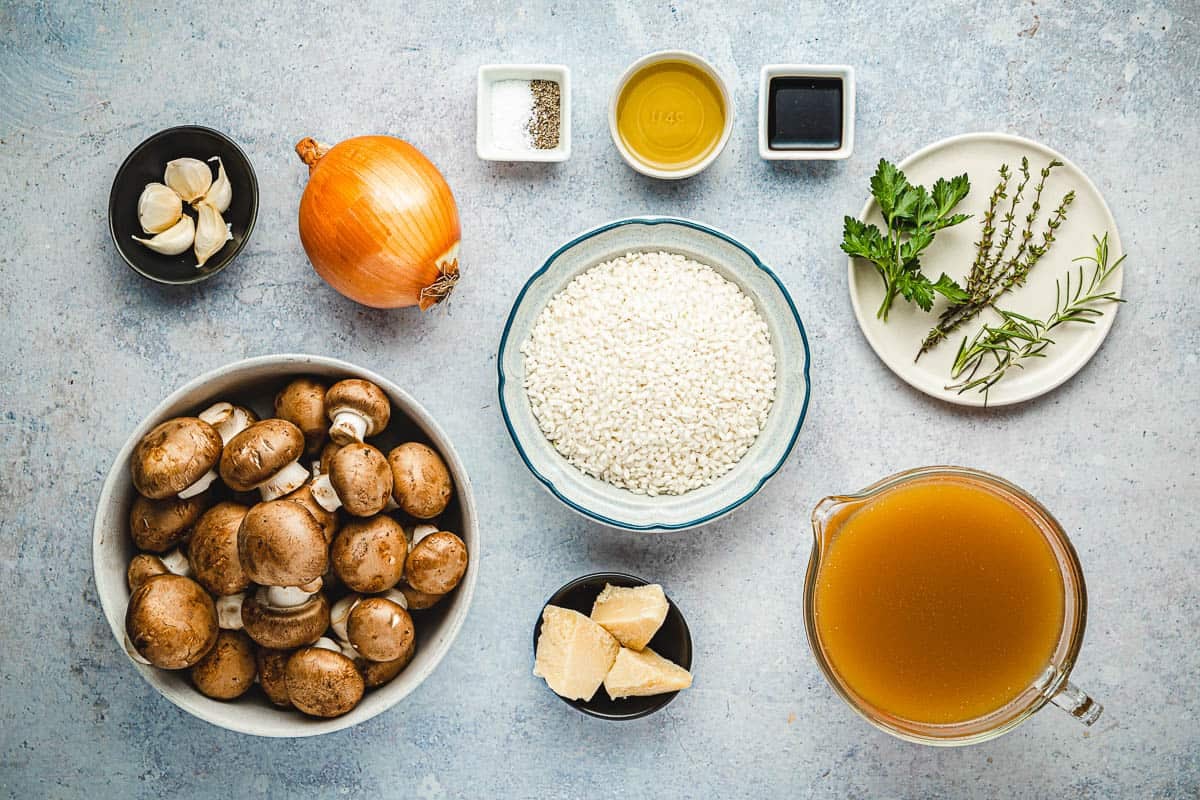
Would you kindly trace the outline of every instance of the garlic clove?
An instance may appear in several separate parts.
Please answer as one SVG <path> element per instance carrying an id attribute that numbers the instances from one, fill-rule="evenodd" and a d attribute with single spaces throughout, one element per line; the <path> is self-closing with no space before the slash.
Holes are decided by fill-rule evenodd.
<path id="1" fill-rule="evenodd" d="M 194 249 L 197 260 L 196 268 L 203 267 L 207 261 L 224 247 L 225 243 L 233 238 L 230 228 L 224 221 L 219 210 L 209 203 L 203 201 L 196 205 L 198 216 L 195 238 Z"/>
<path id="2" fill-rule="evenodd" d="M 169 187 L 161 183 L 153 182 L 146 185 L 138 200 L 138 219 L 143 231 L 148 234 L 156 234 L 167 230 L 177 223 L 182 214 L 182 201 L 179 195 Z"/>
<path id="3" fill-rule="evenodd" d="M 190 203 L 200 199 L 207 193 L 213 182 L 211 168 L 204 162 L 194 158 L 180 158 L 168 162 L 165 169 L 164 182 L 180 196 L 182 200 Z"/>
<path id="4" fill-rule="evenodd" d="M 165 255 L 178 255 L 189 249 L 193 244 L 196 232 L 195 224 L 191 217 L 183 214 L 173 226 L 149 239 L 133 236 L 132 238 L 152 250 Z"/>
<path id="5" fill-rule="evenodd" d="M 222 214 L 228 210 L 232 200 L 232 188 L 221 159 L 218 155 L 208 159 L 209 163 L 215 160 L 218 164 L 218 176 L 204 196 L 201 201 L 210 203 Z"/>

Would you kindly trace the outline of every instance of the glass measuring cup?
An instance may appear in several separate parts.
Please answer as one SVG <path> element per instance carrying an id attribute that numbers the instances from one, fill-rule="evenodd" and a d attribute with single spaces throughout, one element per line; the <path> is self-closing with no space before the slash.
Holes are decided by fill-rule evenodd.
<path id="1" fill-rule="evenodd" d="M 1089 726 L 1096 722 L 1103 707 L 1067 679 L 1080 650 L 1086 619 L 1086 589 L 1078 558 L 1062 527 L 1040 503 L 1015 485 L 988 473 L 960 467 L 938 466 L 910 470 L 886 478 L 857 493 L 823 498 L 814 509 L 812 519 L 815 542 L 806 576 L 804 604 L 806 630 L 811 649 L 828 682 L 855 711 L 877 727 L 900 738 L 922 744 L 946 746 L 969 744 L 992 739 L 1014 728 L 1050 701 Z M 854 690 L 833 665 L 817 624 L 816 595 L 820 571 L 843 528 L 854 514 L 888 491 L 908 484 L 933 481 L 958 482 L 982 488 L 1016 508 L 1035 525 L 1052 552 L 1062 580 L 1064 609 L 1061 627 L 1052 652 L 1043 670 L 1025 689 L 1001 707 L 976 718 L 948 723 L 931 723 L 901 717 L 875 705 Z"/>

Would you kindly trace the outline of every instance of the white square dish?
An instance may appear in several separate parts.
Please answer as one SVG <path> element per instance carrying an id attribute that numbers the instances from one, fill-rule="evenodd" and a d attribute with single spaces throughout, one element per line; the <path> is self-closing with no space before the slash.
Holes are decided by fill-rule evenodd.
<path id="1" fill-rule="evenodd" d="M 478 157 L 484 160 L 518 162 L 562 162 L 570 158 L 571 144 L 571 100 L 570 69 L 564 65 L 544 64 L 495 64 L 479 66 L 477 82 L 477 129 L 476 148 Z M 494 83 L 507 80 L 550 80 L 558 83 L 560 88 L 560 120 L 559 145 L 552 149 L 511 150 L 498 147 L 494 138 L 491 124 L 493 92 Z"/>
<path id="2" fill-rule="evenodd" d="M 848 158 L 853 153 L 855 108 L 855 84 L 853 67 L 845 65 L 768 64 L 761 68 L 758 104 L 758 146 L 760 157 L 765 160 L 840 160 Z M 839 78 L 842 84 L 841 121 L 841 135 L 840 146 L 835 149 L 801 148 L 772 148 L 769 144 L 769 110 L 771 81 L 777 78 Z"/>

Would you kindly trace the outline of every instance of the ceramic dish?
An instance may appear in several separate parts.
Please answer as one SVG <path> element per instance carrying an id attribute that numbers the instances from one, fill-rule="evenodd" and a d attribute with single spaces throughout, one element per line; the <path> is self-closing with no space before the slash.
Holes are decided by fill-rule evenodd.
<path id="1" fill-rule="evenodd" d="M 853 151 L 856 102 L 854 71 L 852 67 L 843 65 L 821 65 L 773 64 L 761 68 L 758 104 L 758 148 L 760 157 L 766 160 L 839 160 L 849 158 Z M 769 145 L 770 93 L 771 80 L 779 78 L 834 78 L 841 81 L 841 134 L 839 147 L 830 149 L 797 148 L 793 149 L 773 148 Z"/>
<path id="2" fill-rule="evenodd" d="M 590 716 L 617 721 L 636 719 L 654 713 L 669 704 L 680 692 L 672 692 L 649 696 L 636 696 L 612 700 L 601 686 L 591 700 L 570 700 L 554 694 L 572 707 Z M 544 605 L 553 605 L 590 615 L 596 598 L 607 584 L 623 587 L 645 586 L 651 582 L 631 575 L 620 573 L 594 573 L 573 580 L 556 591 Z M 662 625 L 647 646 L 663 657 L 690 671 L 692 664 L 692 642 L 686 621 L 675 603 L 668 597 L 669 610 Z M 542 629 L 542 615 L 540 611 L 533 631 L 534 653 L 536 659 L 537 642 Z"/>
<path id="3" fill-rule="evenodd" d="M 1026 208 L 1039 170 L 1053 158 L 1063 162 L 1046 183 L 1039 220 L 1044 220 L 1068 189 L 1077 195 L 1050 251 L 1031 271 L 1026 285 L 1003 296 L 1000 307 L 1042 320 L 1053 310 L 1056 282 L 1072 271 L 1072 283 L 1079 267 L 1071 259 L 1095 253 L 1093 237 L 1108 234 L 1111 264 L 1123 254 L 1115 220 L 1096 187 L 1078 167 L 1047 146 L 1018 136 L 995 133 L 976 133 L 952 137 L 928 146 L 898 164 L 912 182 L 929 186 L 938 178 L 968 173 L 972 190 L 955 210 L 975 215 L 970 220 L 938 232 L 935 241 L 922 255 L 922 272 L 935 277 L 943 272 L 962 283 L 974 258 L 981 218 L 999 178 L 997 170 L 1003 162 L 1015 171 L 1024 155 L 1029 157 L 1033 179 L 1020 208 Z M 998 317 L 989 310 L 961 327 L 947 340 L 914 362 L 919 345 L 947 302 L 939 297 L 930 313 L 922 312 L 916 305 L 897 300 L 886 324 L 874 316 L 884 294 L 881 281 L 872 264 L 851 258 L 848 265 L 850 298 L 860 326 L 873 350 L 894 373 L 917 390 L 949 402 L 969 406 L 999 406 L 1022 402 L 1045 394 L 1068 380 L 1092 358 L 1111 328 L 1120 304 L 1108 304 L 1094 325 L 1064 325 L 1053 332 L 1055 343 L 1043 359 L 1029 359 L 1025 369 L 1012 369 L 986 396 L 973 390 L 962 394 L 946 389 L 955 355 L 963 336 L 973 336 L 983 322 L 993 323 Z M 873 198 L 863 208 L 859 219 L 883 225 Z M 1118 269 L 1103 287 L 1120 293 L 1124 269 Z M 1039 221 L 1034 229 L 1038 241 L 1044 225 Z"/>
<path id="4" fill-rule="evenodd" d="M 698 55 L 684 50 L 665 50 L 648 54 L 632 63 L 618 81 L 610 99 L 609 110 L 609 124 L 610 134 L 616 148 L 623 159 L 633 170 L 650 177 L 669 180 L 685 179 L 700 173 L 715 161 L 723 151 L 730 138 L 735 112 L 732 96 L 726 83 L 714 66 Z M 618 126 L 618 105 L 625 87 L 633 77 L 646 67 L 659 62 L 677 61 L 692 65 L 710 77 L 719 89 L 724 104 L 725 116 L 721 136 L 712 151 L 700 161 L 688 167 L 670 170 L 657 168 L 645 162 L 632 153 L 625 143 Z"/>
<path id="5" fill-rule="evenodd" d="M 336 359 L 305 355 L 270 355 L 236 362 L 198 377 L 169 395 L 138 425 L 120 451 L 104 482 L 94 523 L 93 554 L 95 579 L 101 604 L 123 658 L 166 698 L 194 716 L 229 730 L 267 737 L 302 737 L 332 732 L 364 722 L 400 702 L 434 671 L 459 632 L 471 604 L 481 553 L 472 486 L 457 452 L 436 422 L 410 395 L 380 375 Z M 417 651 L 411 664 L 391 682 L 369 691 L 352 711 L 335 719 L 319 719 L 272 707 L 256 690 L 237 701 L 223 702 L 207 698 L 192 687 L 185 671 L 167 671 L 139 664 L 124 656 L 124 617 L 130 594 L 126 582 L 126 567 L 135 551 L 128 532 L 128 515 L 134 494 L 129 475 L 129 457 L 137 442 L 156 424 L 168 418 L 192 412 L 220 399 L 241 403 L 269 417 L 275 392 L 291 378 L 309 374 L 335 380 L 348 376 L 372 380 L 388 394 L 394 410 L 387 435 L 380 437 L 383 448 L 413 439 L 430 443 L 444 458 L 454 480 L 455 498 L 441 519 L 464 539 L 470 554 L 469 568 L 456 590 L 439 605 L 417 617 Z"/>
<path id="6" fill-rule="evenodd" d="M 108 213 L 110 234 L 119 254 L 128 266 L 143 277 L 162 284 L 180 285 L 197 283 L 212 277 L 232 263 L 248 241 L 256 221 L 258 206 L 258 184 L 253 168 L 246 154 L 227 136 L 215 130 L 199 126 L 180 126 L 158 132 L 137 146 L 118 169 L 110 193 Z M 133 240 L 132 236 L 147 237 L 139 225 L 137 210 L 139 197 L 147 183 L 162 182 L 166 164 L 175 158 L 192 157 L 203 161 L 220 155 L 232 188 L 232 202 L 222 218 L 229 224 L 233 238 L 201 268 L 196 268 L 196 256 L 191 248 L 176 256 L 159 254 Z"/>
<path id="7" fill-rule="evenodd" d="M 688 529 L 718 519 L 747 501 L 778 471 L 794 445 L 804 418 L 809 396 L 809 351 L 803 325 L 787 291 L 775 274 L 741 243 L 717 230 L 683 219 L 656 217 L 622 219 L 588 232 L 562 245 L 530 279 L 517 297 L 503 333 L 498 358 L 500 404 L 507 428 L 524 462 L 549 491 L 580 514 L 613 527 L 641 531 Z M 763 431 L 743 458 L 730 472 L 710 485 L 681 495 L 649 497 L 621 489 L 585 474 L 566 461 L 542 434 L 524 391 L 524 362 L 520 350 L 544 305 L 578 274 L 597 264 L 629 252 L 661 251 L 678 253 L 710 266 L 752 298 L 768 326 L 776 358 L 776 396 Z"/>
<path id="8" fill-rule="evenodd" d="M 476 107 L 477 125 L 476 142 L 477 156 L 483 160 L 517 162 L 562 162 L 569 159 L 571 152 L 571 81 L 569 68 L 562 65 L 544 64 L 482 65 L 478 70 Z M 493 137 L 491 120 L 493 95 L 492 88 L 495 83 L 503 80 L 550 80 L 558 83 L 560 88 L 560 134 L 558 147 L 544 150 L 505 150 L 497 147 Z"/>

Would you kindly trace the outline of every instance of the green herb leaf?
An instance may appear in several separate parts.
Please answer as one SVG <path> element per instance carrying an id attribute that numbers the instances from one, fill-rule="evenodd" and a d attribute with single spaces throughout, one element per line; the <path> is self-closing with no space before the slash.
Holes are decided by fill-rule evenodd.
<path id="1" fill-rule="evenodd" d="M 963 302 L 969 298 L 969 293 L 946 274 L 942 273 L 938 281 L 932 284 L 932 289 L 942 295 L 952 302 Z"/>
<path id="2" fill-rule="evenodd" d="M 881 159 L 874 175 L 869 182 L 872 194 L 880 206 L 883 215 L 886 220 L 891 218 L 902 193 L 908 185 L 905 175 L 896 167 L 885 159 Z"/>
<path id="3" fill-rule="evenodd" d="M 927 312 L 931 309 L 934 298 L 934 286 L 927 277 L 917 270 L 901 272 L 897 277 L 895 283 L 901 294 L 907 301 L 914 302 L 923 310 Z"/>
<path id="4" fill-rule="evenodd" d="M 965 173 L 948 180 L 941 178 L 935 182 L 932 192 L 932 199 L 937 211 L 936 215 L 938 219 L 944 218 L 970 191 L 969 177 Z"/>

